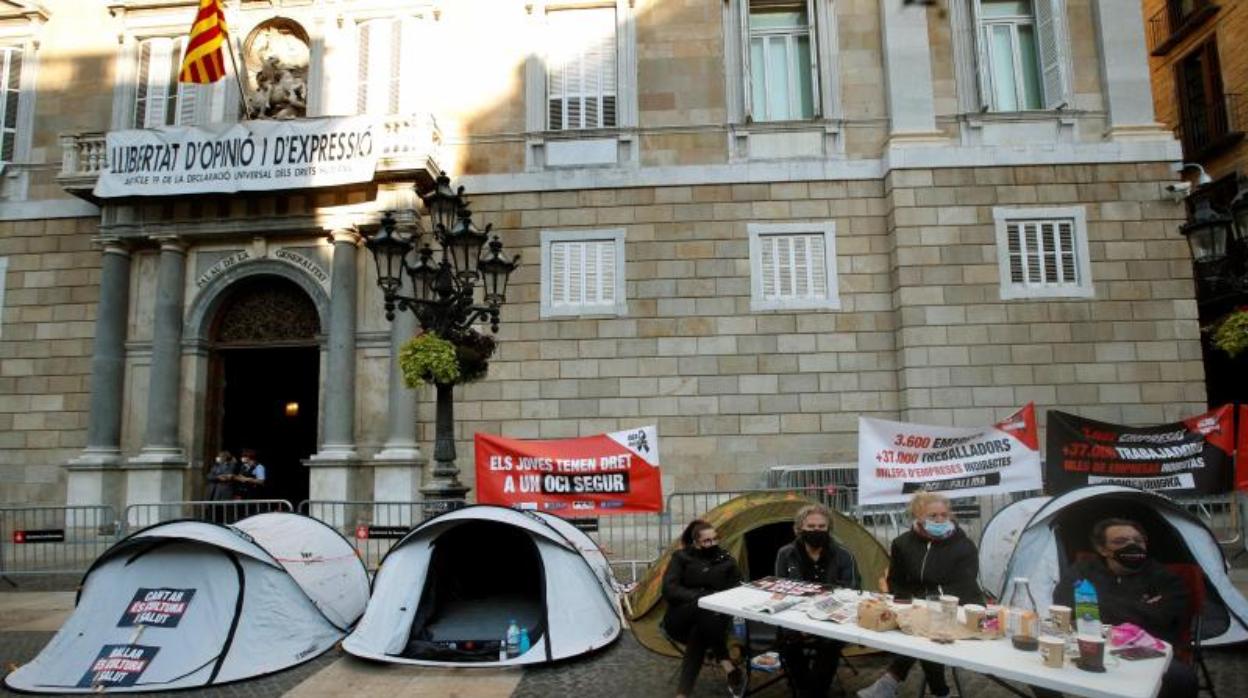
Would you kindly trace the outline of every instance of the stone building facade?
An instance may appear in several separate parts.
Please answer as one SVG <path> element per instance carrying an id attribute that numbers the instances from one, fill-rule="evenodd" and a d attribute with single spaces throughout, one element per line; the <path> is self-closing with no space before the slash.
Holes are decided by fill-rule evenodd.
<path id="1" fill-rule="evenodd" d="M 931 9 L 891 0 L 608 0 L 604 2 L 247 0 L 226 3 L 240 61 L 273 26 L 307 46 L 305 120 L 361 112 L 377 117 L 383 151 L 371 182 L 227 195 L 95 198 L 107 132 L 162 125 L 205 125 L 238 119 L 238 89 L 228 81 L 189 97 L 152 72 L 172 59 L 196 3 L 134 1 L 95 6 L 0 1 L 0 38 L 23 50 L 16 145 L 0 207 L 0 266 L 5 275 L 0 347 L 0 501 L 139 502 L 199 497 L 204 465 L 219 448 L 257 445 L 275 473 L 274 495 L 332 500 L 418 498 L 432 438 L 432 391 L 403 389 L 390 357 L 414 329 L 410 317 L 387 323 L 362 236 L 386 209 L 415 225 L 416 193 L 441 168 L 467 187 L 477 221 L 492 224 L 523 263 L 512 279 L 490 376 L 457 391 L 459 462 L 471 487 L 473 433 L 556 439 L 657 423 L 666 491 L 758 486 L 771 466 L 854 462 L 859 415 L 957 425 L 993 422 L 1027 401 L 1111 421 L 1148 424 L 1200 412 L 1205 400 L 1196 309 L 1179 205 L 1164 195 L 1180 147 L 1154 117 L 1142 8 L 1130 0 L 951 0 Z"/>

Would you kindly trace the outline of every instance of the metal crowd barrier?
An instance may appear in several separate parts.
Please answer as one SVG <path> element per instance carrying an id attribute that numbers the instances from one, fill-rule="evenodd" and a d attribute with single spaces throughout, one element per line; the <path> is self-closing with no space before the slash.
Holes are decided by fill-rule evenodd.
<path id="1" fill-rule="evenodd" d="M 206 521 L 228 525 L 246 517 L 266 512 L 293 512 L 294 508 L 289 501 L 278 499 L 263 499 L 259 500 L 195 501 L 177 501 L 139 504 L 132 504 L 125 508 L 122 523 L 128 533 L 162 522 L 183 519 L 190 519 Z"/>
<path id="2" fill-rule="evenodd" d="M 121 525 L 115 510 L 108 506 L 49 506 L 0 507 L 0 577 L 64 574 L 77 574 L 86 570 L 94 560 L 117 540 L 121 532 Z"/>
<path id="3" fill-rule="evenodd" d="M 413 501 L 331 500 L 305 500 L 299 504 L 298 511 L 334 527 L 350 541 L 370 572 L 375 571 L 390 548 L 412 528 L 432 517 L 464 506 L 463 500 L 430 500 Z"/>
<path id="4" fill-rule="evenodd" d="M 1235 546 L 1245 541 L 1238 493 L 1232 492 L 1226 494 L 1180 497 L 1173 498 L 1175 502 L 1206 524 L 1214 534 L 1220 544 L 1226 546 Z"/>
<path id="5" fill-rule="evenodd" d="M 568 517 L 567 520 L 584 532 L 601 548 L 611 565 L 617 581 L 626 584 L 639 581 L 645 571 L 662 553 L 669 540 L 667 527 L 662 514 L 652 513 L 630 513 L 588 518 Z"/>

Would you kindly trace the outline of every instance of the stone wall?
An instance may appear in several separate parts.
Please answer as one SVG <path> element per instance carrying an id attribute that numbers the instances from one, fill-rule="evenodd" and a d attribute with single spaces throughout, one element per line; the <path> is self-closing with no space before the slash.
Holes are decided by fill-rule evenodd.
<path id="1" fill-rule="evenodd" d="M 85 444 L 89 370 L 99 278 L 100 252 L 92 247 L 90 237 L 98 223 L 91 219 L 0 222 L 0 256 L 8 259 L 0 337 L 0 502 L 62 502 L 65 495 L 63 464 L 79 453 Z"/>

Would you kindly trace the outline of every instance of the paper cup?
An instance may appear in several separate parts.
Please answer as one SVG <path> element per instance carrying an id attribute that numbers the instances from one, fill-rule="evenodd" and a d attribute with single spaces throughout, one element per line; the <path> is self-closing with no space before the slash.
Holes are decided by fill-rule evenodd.
<path id="1" fill-rule="evenodd" d="M 1053 668 L 1060 668 L 1064 665 L 1065 651 L 1065 642 L 1063 638 L 1051 636 L 1041 636 L 1039 639 L 1039 652 L 1045 666 Z"/>
<path id="2" fill-rule="evenodd" d="M 1059 605 L 1052 605 L 1049 610 L 1051 618 L 1054 624 L 1059 631 L 1065 633 L 1070 633 L 1072 630 L 1072 623 L 1073 613 L 1070 607 Z"/>
<path id="3" fill-rule="evenodd" d="M 1105 648 L 1105 641 L 1103 637 L 1092 635 L 1079 635 L 1077 639 L 1079 650 L 1079 656 L 1075 664 L 1082 670 L 1094 672 L 1105 672 L 1104 656 Z"/>

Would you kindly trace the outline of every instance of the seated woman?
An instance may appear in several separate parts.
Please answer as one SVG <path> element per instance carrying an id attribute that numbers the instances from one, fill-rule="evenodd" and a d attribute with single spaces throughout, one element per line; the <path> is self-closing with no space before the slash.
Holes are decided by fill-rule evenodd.
<path id="1" fill-rule="evenodd" d="M 743 689 L 744 673 L 730 661 L 726 642 L 730 621 L 729 617 L 697 607 L 699 597 L 735 587 L 741 582 L 742 576 L 736 561 L 718 545 L 718 535 L 713 525 L 699 519 L 691 522 L 681 535 L 682 547 L 673 554 L 663 578 L 663 597 L 668 606 L 662 624 L 669 637 L 686 645 L 677 690 L 677 698 L 690 695 L 706 653 L 710 652 L 727 674 L 729 691 L 738 696 Z"/>
<path id="2" fill-rule="evenodd" d="M 900 599 L 916 598 L 923 599 L 933 595 L 957 595 L 960 604 L 982 604 L 984 599 L 978 583 L 978 549 L 954 521 L 947 497 L 940 494 L 920 491 L 911 499 L 910 512 L 914 520 L 912 528 L 892 541 L 887 581 L 888 591 Z M 917 659 L 898 655 L 886 671 L 875 683 L 857 692 L 860 698 L 892 698 Z M 944 666 L 935 662 L 921 661 L 930 692 L 937 697 L 948 696 L 950 692 L 944 673 Z"/>

